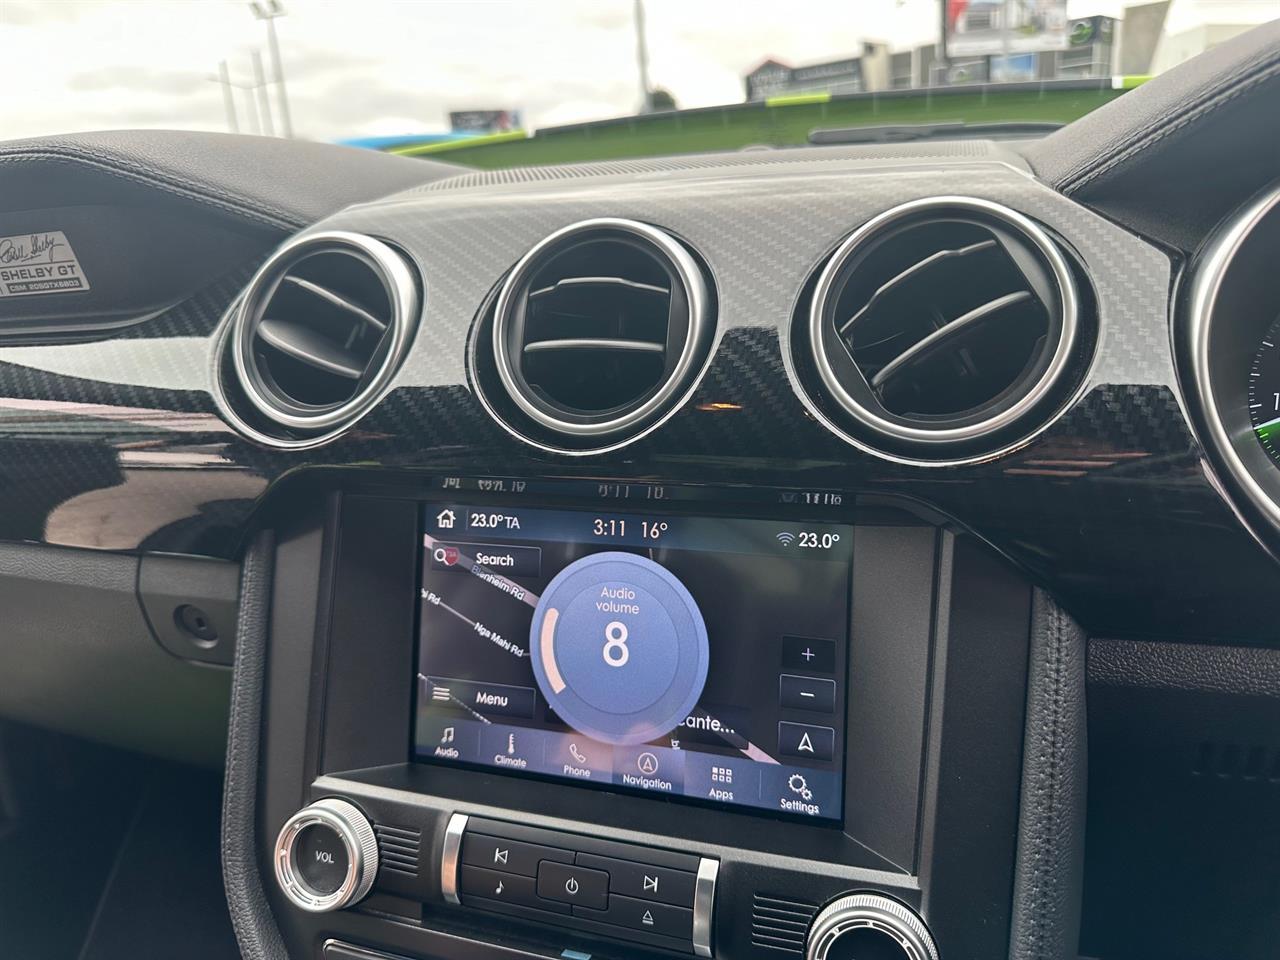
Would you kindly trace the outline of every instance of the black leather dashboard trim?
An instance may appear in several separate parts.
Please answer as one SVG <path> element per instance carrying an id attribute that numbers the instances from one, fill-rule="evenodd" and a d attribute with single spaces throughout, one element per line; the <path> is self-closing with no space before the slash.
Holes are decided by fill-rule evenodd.
<path id="1" fill-rule="evenodd" d="M 1087 771 L 1085 688 L 1086 637 L 1078 625 L 1043 591 L 1036 590 L 1033 602 L 1020 815 L 1010 939 L 1010 960 L 1070 960 L 1076 956 L 1082 898 Z"/>
<path id="2" fill-rule="evenodd" d="M 1280 95 L 1280 20 L 1242 34 L 1167 72 L 1043 139 L 1027 145 L 1022 154 L 1041 180 L 1130 229 L 1186 253 L 1194 250 L 1219 220 L 1277 176 L 1276 158 L 1280 156 L 1280 123 L 1276 122 L 1275 102 Z"/>
<path id="3" fill-rule="evenodd" d="M 1260 697 L 1280 698 L 1280 650 L 1246 647 L 1136 640 L 1092 639 L 1088 651 L 1088 680 L 1091 685 L 1214 693 Z"/>
<path id="4" fill-rule="evenodd" d="M 256 826 L 262 712 L 274 548 L 273 534 L 266 531 L 257 537 L 244 558 L 237 629 L 238 643 L 233 677 L 222 814 L 221 843 L 224 883 L 232 921 L 243 957 L 247 960 L 284 960 L 288 955 L 267 901 L 257 863 Z"/>
<path id="5" fill-rule="evenodd" d="M 1197 59 L 1194 65 L 1166 73 L 1111 104 L 1105 106 L 1033 145 L 1026 154 L 1040 176 L 1068 194 L 1075 193 L 1140 156 L 1143 152 L 1184 129 L 1188 125 L 1272 79 L 1280 78 L 1280 21 L 1272 22 L 1222 44 Z"/>
<path id="6" fill-rule="evenodd" d="M 396 190 L 421 185 L 456 173 L 459 169 L 450 165 L 325 144 L 209 133 L 166 131 L 108 131 L 15 141 L 0 146 L 0 164 L 61 163 L 92 170 L 220 210 L 240 219 L 284 231 L 300 228 L 353 203 L 374 199 Z"/>

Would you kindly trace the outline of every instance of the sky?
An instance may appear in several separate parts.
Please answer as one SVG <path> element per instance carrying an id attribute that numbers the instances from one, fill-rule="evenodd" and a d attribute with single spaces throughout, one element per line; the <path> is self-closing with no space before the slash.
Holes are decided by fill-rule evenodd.
<path id="1" fill-rule="evenodd" d="M 531 128 L 634 113 L 640 100 L 632 0 L 282 0 L 288 14 L 277 22 L 295 134 L 321 140 L 447 130 L 447 112 L 459 109 L 517 109 Z M 225 59 L 235 83 L 251 83 L 253 50 L 266 51 L 265 28 L 240 0 L 0 0 L 0 58 L 8 81 L 0 92 L 0 140 L 83 130 L 141 127 L 227 130 L 221 87 L 213 78 Z M 938 0 L 645 0 L 652 83 L 670 90 L 682 108 L 737 102 L 743 98 L 742 76 L 767 55 L 795 64 L 856 55 L 863 40 L 880 40 L 902 49 L 934 39 Z M 1170 26 L 1174 30 L 1201 20 L 1257 23 L 1280 15 L 1280 0 L 1175 0 Z M 1069 15 L 1118 14 L 1133 0 L 1069 0 Z M 235 92 L 242 132 L 252 132 L 246 113 L 249 90 Z"/>

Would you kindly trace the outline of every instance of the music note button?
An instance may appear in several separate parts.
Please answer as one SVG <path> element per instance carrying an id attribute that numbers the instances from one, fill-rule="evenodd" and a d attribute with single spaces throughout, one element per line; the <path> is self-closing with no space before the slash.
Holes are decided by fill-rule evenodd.
<path id="1" fill-rule="evenodd" d="M 500 902 L 535 908 L 545 912 L 569 914 L 572 909 L 566 904 L 554 902 L 537 896 L 535 878 L 528 876 L 513 875 L 464 864 L 459 870 L 459 891 L 462 902 L 481 905 L 485 902 Z"/>
<path id="2" fill-rule="evenodd" d="M 416 736 L 416 751 L 418 756 L 433 759 L 470 761 L 477 758 L 479 749 L 479 729 L 481 725 L 476 721 L 447 717 L 435 716 L 423 711 L 418 717 Z"/>

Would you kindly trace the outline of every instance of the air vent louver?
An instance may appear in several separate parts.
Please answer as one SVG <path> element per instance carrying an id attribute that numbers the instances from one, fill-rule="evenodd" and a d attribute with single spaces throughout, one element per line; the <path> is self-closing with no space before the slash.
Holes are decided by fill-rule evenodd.
<path id="1" fill-rule="evenodd" d="M 657 228 L 627 220 L 595 220 L 572 225 L 543 240 L 516 265 L 501 289 L 492 317 L 493 367 L 514 407 L 515 419 L 526 420 L 537 437 L 551 435 L 573 447 L 599 445 L 641 431 L 671 411 L 691 386 L 706 356 L 710 332 L 710 295 L 701 267 L 684 245 Z"/>
<path id="2" fill-rule="evenodd" d="M 250 283 L 235 319 L 230 345 L 239 387 L 245 398 L 276 432 L 273 439 L 304 437 L 346 426 L 368 410 L 384 391 L 406 351 L 417 315 L 417 291 L 413 277 L 401 256 L 378 240 L 356 234 L 327 233 L 306 236 L 283 247 L 266 263 Z"/>
<path id="3" fill-rule="evenodd" d="M 1037 431 L 1061 400 L 1064 377 L 1078 353 L 1077 295 L 1071 272 L 1060 250 L 1037 225 L 1015 212 L 988 202 L 963 197 L 909 203 L 879 216 L 854 233 L 834 254 L 817 279 L 807 319 L 807 339 L 823 392 L 834 402 L 840 422 L 861 444 L 898 459 L 935 463 L 989 456 Z"/>
<path id="4" fill-rule="evenodd" d="M 753 901 L 751 936 L 753 947 L 800 955 L 804 954 L 808 929 L 818 911 L 817 904 L 760 894 L 756 894 Z"/>
<path id="5" fill-rule="evenodd" d="M 375 824 L 374 828 L 378 843 L 380 870 L 416 878 L 419 872 L 421 837 L 421 831 L 414 828 Z"/>

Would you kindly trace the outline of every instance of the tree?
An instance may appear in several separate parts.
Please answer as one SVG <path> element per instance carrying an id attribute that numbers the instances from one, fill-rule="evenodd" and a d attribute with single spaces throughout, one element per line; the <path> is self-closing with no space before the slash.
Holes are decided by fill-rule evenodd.
<path id="1" fill-rule="evenodd" d="M 652 111 L 669 111 L 678 109 L 676 101 L 673 95 L 666 89 L 659 87 L 652 90 L 649 95 L 649 109 Z"/>

